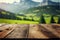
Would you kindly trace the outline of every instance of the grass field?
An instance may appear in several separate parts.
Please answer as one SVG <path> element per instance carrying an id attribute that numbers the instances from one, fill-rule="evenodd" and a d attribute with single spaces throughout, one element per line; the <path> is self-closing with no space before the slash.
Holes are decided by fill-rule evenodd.
<path id="1" fill-rule="evenodd" d="M 5 19 L 1 19 L 0 17 L 0 23 L 4 23 L 15 24 L 39 24 L 39 21 L 32 21 L 22 20 L 17 20 Z M 52 17 L 44 17 L 46 24 L 50 24 L 51 18 Z M 54 17 L 55 22 L 57 23 L 58 22 L 58 18 L 56 17 Z M 34 19 L 36 20 L 36 18 Z"/>
<path id="2" fill-rule="evenodd" d="M 2 19 L 0 18 L 0 23 L 8 23 L 8 24 L 39 24 L 39 21 L 40 21 L 40 17 L 37 17 L 37 16 L 33 16 L 33 19 L 34 21 L 32 21 L 32 17 L 30 17 L 32 15 L 26 16 L 25 18 L 29 20 L 25 20 L 23 19 L 24 18 L 24 16 L 17 16 L 18 18 L 21 18 L 22 20 Z M 51 15 L 43 15 L 45 20 L 46 24 L 51 24 L 50 20 L 51 21 Z M 53 18 L 55 21 L 57 23 L 58 22 L 58 17 L 57 16 L 54 16 L 54 18 Z M 29 21 L 30 20 L 30 21 Z"/>
<path id="3" fill-rule="evenodd" d="M 4 23 L 15 24 L 38 24 L 38 22 L 30 21 L 20 20 L 16 20 L 4 19 L 0 19 L 0 23 Z"/>

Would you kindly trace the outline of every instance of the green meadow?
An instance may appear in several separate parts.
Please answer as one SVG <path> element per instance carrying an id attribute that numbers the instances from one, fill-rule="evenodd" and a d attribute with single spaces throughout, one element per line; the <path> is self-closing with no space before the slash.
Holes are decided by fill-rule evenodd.
<path id="1" fill-rule="evenodd" d="M 38 22 L 30 21 L 21 20 L 17 20 L 5 19 L 0 19 L 0 23 L 4 23 L 13 24 L 38 24 Z"/>
<path id="2" fill-rule="evenodd" d="M 41 6 L 37 7 L 36 7 L 25 10 L 24 9 L 22 14 L 18 13 L 13 13 L 0 9 L 1 10 L 0 13 L 0 23 L 4 23 L 13 24 L 40 24 L 44 23 L 47 24 L 56 23 L 57 25 L 58 21 L 60 24 L 60 21 L 57 20 L 60 20 L 60 11 L 58 7 L 57 9 L 58 6 L 53 7 L 55 6 L 45 6 L 39 7 Z"/>
<path id="3" fill-rule="evenodd" d="M 36 18 L 35 16 L 34 21 L 24 20 L 16 20 L 8 19 L 4 19 L 0 18 L 0 23 L 4 23 L 13 24 L 39 24 L 40 18 Z M 45 17 L 47 16 L 44 17 L 46 24 L 50 24 L 51 19 L 51 15 L 50 17 Z M 58 17 L 54 17 L 54 20 L 57 24 L 58 20 Z M 30 20 L 31 20 L 31 19 L 30 18 Z"/>

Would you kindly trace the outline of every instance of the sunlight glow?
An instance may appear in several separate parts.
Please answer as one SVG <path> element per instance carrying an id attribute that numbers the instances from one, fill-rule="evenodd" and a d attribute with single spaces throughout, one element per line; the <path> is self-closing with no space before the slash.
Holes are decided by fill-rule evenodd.
<path id="1" fill-rule="evenodd" d="M 20 2 L 20 0 L 0 0 L 0 3 L 3 3 L 1 2 L 6 3 L 11 3 L 16 2 Z"/>
<path id="2" fill-rule="evenodd" d="M 43 0 L 33 0 L 31 1 L 39 2 L 43 2 Z"/>

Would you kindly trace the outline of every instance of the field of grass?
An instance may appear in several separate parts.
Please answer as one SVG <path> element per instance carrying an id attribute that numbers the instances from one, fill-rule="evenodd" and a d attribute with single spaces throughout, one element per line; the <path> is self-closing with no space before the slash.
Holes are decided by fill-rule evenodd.
<path id="1" fill-rule="evenodd" d="M 38 24 L 38 22 L 30 21 L 20 20 L 16 20 L 4 19 L 0 19 L 0 23 L 4 23 L 13 24 Z"/>
<path id="2" fill-rule="evenodd" d="M 27 14 L 24 16 L 20 16 L 16 15 L 16 17 L 20 18 L 22 20 L 18 20 L 14 19 L 16 20 L 8 19 L 1 19 L 0 17 L 0 23 L 4 23 L 13 24 L 39 24 L 40 19 L 41 18 L 35 15 L 37 14 Z M 51 22 L 50 23 L 51 19 L 51 15 L 47 14 L 43 14 L 45 22 L 47 23 L 45 24 L 50 24 Z M 56 23 L 58 22 L 58 17 L 57 16 L 53 16 L 55 17 L 53 18 Z M 4 12 L 2 12 L 2 14 L 7 14 Z M 24 19 L 25 17 L 25 21 Z M 33 19 L 33 20 L 32 21 L 32 19 Z"/>
<path id="3" fill-rule="evenodd" d="M 41 7 L 39 6 L 39 7 L 30 8 L 30 9 L 28 9 L 28 11 L 27 10 L 26 11 L 25 10 L 23 11 L 24 14 L 20 14 L 20 13 L 11 13 L 11 12 L 7 12 L 8 11 L 2 10 L 1 8 L 0 10 L 2 10 L 0 14 L 0 23 L 9 23 L 9 24 L 39 24 L 40 21 L 41 20 L 41 22 L 44 22 L 45 20 L 46 24 L 50 24 L 53 23 L 53 22 L 50 21 L 54 21 L 55 24 L 55 22 L 58 23 L 58 17 L 60 17 L 60 15 L 59 14 L 60 12 L 59 12 L 60 10 L 56 9 L 56 7 L 58 7 L 57 5 L 56 7 L 52 7 L 52 6 L 43 6 L 43 7 Z M 42 20 L 41 17 L 40 18 L 41 14 L 43 15 Z M 6 19 L 3 19 L 3 18 L 6 18 Z M 43 21 L 44 18 L 44 21 Z M 59 11 L 57 12 L 57 11 Z M 52 16 L 54 16 L 52 17 Z M 54 9 L 54 10 L 53 10 Z M 25 12 L 25 13 L 24 12 Z M 54 15 L 53 14 L 54 14 Z"/>
<path id="4" fill-rule="evenodd" d="M 39 18 L 38 22 L 37 19 L 38 18 L 34 18 L 36 21 L 32 21 L 22 20 L 17 20 L 5 19 L 0 19 L 0 23 L 4 23 L 15 24 L 39 24 L 40 18 Z M 50 24 L 51 23 L 50 20 L 51 22 L 51 17 L 44 17 L 46 24 Z M 58 17 L 54 17 L 55 22 L 57 23 L 58 21 Z"/>

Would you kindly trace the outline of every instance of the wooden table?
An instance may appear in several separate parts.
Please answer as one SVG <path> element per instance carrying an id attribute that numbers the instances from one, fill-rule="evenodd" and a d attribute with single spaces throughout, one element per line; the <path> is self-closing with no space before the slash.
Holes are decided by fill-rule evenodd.
<path id="1" fill-rule="evenodd" d="M 16 27 L 15 26 L 11 29 L 9 30 L 5 30 L 2 32 L 0 32 L 0 38 L 60 38 L 60 24 L 16 24 L 15 23 Z M 11 23 L 11 25 L 12 25 L 12 24 Z M 14 31 L 14 29 L 15 29 L 15 30 Z"/>

